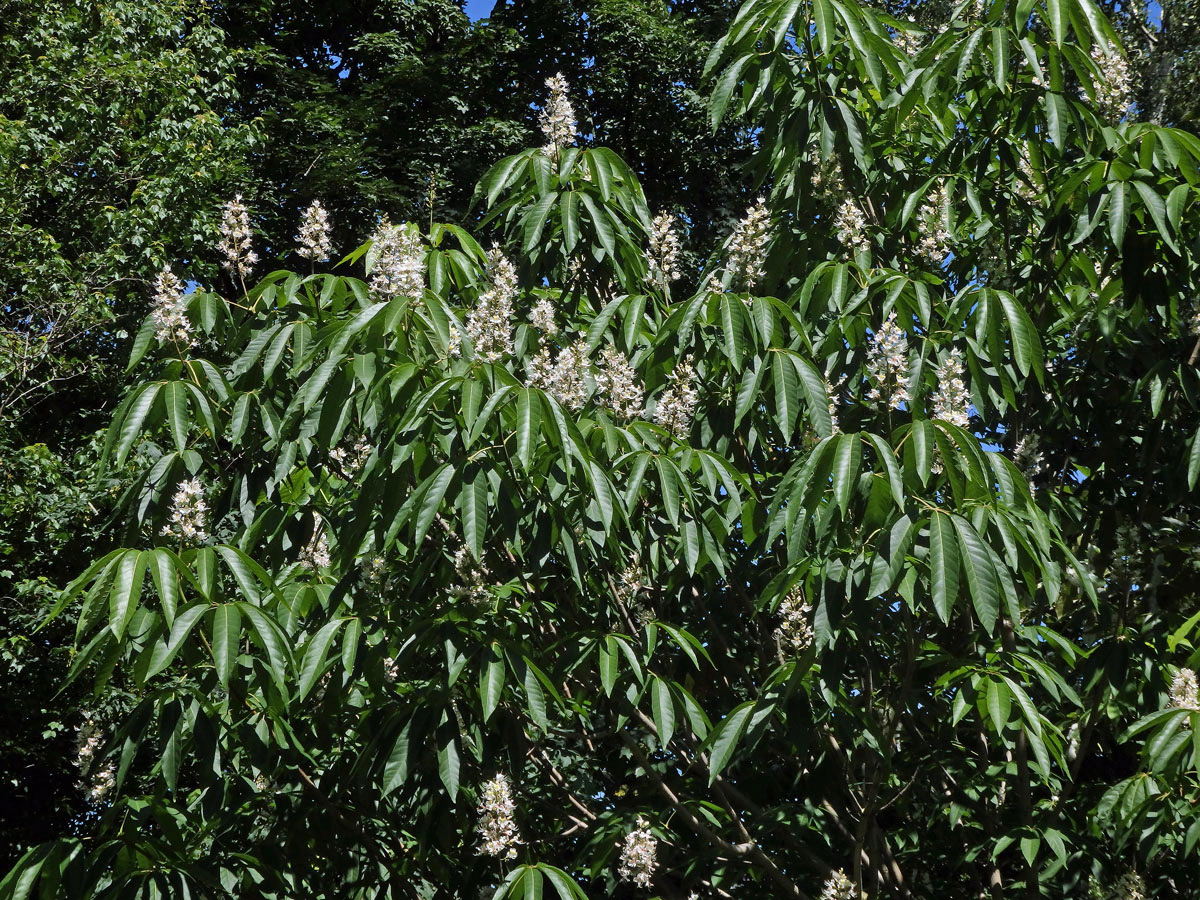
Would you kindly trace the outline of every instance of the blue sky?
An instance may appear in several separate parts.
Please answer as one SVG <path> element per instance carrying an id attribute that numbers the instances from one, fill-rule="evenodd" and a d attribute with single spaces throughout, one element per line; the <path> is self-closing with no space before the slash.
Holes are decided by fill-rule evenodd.
<path id="1" fill-rule="evenodd" d="M 465 8 L 467 13 L 472 20 L 487 17 L 493 9 L 495 0 L 466 0 Z"/>

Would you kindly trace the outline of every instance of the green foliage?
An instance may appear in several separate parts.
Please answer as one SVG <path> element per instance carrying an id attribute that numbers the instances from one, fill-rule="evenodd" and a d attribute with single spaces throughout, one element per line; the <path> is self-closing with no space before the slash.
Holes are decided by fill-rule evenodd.
<path id="1" fill-rule="evenodd" d="M 510 297 L 505 264 L 460 226 L 432 223 L 421 240 L 422 291 L 384 292 L 379 275 L 398 263 L 369 241 L 324 272 L 274 271 L 236 297 L 200 288 L 183 301 L 200 341 L 190 349 L 141 331 L 131 361 L 141 378 L 115 413 L 101 458 L 107 466 L 144 459 L 122 496 L 122 536 L 58 597 L 53 623 L 73 609 L 79 650 L 68 676 L 130 699 L 98 754 L 115 782 L 87 836 L 35 846 L 0 885 L 0 896 L 534 896 L 733 895 L 809 897 L 839 868 L 871 896 L 1079 896 L 1137 870 L 1155 897 L 1195 893 L 1200 713 L 1172 679 L 1198 662 L 1192 490 L 1197 476 L 1195 284 L 1200 139 L 1114 116 L 1090 50 L 1113 33 L 1091 0 L 961 6 L 935 34 L 851 0 L 749 0 L 708 57 L 713 127 L 735 116 L 753 140 L 770 231 L 765 244 L 743 223 L 675 295 L 649 269 L 650 212 L 636 172 L 604 146 L 524 151 L 495 163 L 475 192 L 499 247 L 515 261 L 519 287 Z M 509 780 L 521 842 L 500 858 L 480 855 L 483 786 L 498 774 Z M 627 835 L 644 828 L 656 837 L 658 865 L 646 890 L 620 878 Z M 534 327 L 534 306 L 549 303 L 555 328 Z"/>

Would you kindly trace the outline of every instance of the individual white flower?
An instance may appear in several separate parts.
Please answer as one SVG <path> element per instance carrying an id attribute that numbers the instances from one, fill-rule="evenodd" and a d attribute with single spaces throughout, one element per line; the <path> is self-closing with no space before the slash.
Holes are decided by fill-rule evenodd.
<path id="1" fill-rule="evenodd" d="M 394 226 L 383 220 L 373 237 L 377 254 L 376 260 L 370 276 L 369 285 L 373 291 L 385 298 L 404 296 L 420 301 L 424 288 L 425 252 L 421 236 L 415 226 Z"/>
<path id="2" fill-rule="evenodd" d="M 174 495 L 168 520 L 161 533 L 163 536 L 172 537 L 183 543 L 192 544 L 200 544 L 207 540 L 208 517 L 209 513 L 202 484 L 198 478 L 191 478 L 180 483 Z"/>
<path id="3" fill-rule="evenodd" d="M 792 655 L 800 655 L 812 645 L 814 634 L 809 621 L 811 606 L 805 602 L 802 589 L 798 586 L 785 596 L 779 607 L 778 612 L 781 621 L 776 633 L 776 637 L 781 647 Z"/>
<path id="4" fill-rule="evenodd" d="M 855 254 L 868 251 L 871 245 L 867 235 L 867 219 L 860 205 L 853 198 L 846 198 L 839 207 L 835 217 L 834 226 L 837 238 L 844 246 Z"/>
<path id="5" fill-rule="evenodd" d="M 657 865 L 656 856 L 657 840 L 649 829 L 649 823 L 639 815 L 635 829 L 626 836 L 622 850 L 618 869 L 620 877 L 626 881 L 630 881 L 642 888 L 650 888 L 654 870 Z"/>
<path id="6" fill-rule="evenodd" d="M 599 365 L 595 377 L 598 395 L 603 398 L 618 419 L 629 420 L 640 416 L 643 410 L 644 390 L 637 378 L 636 373 L 626 356 L 611 345 L 606 345 L 601 354 Z"/>
<path id="7" fill-rule="evenodd" d="M 677 364 L 669 379 L 667 387 L 658 399 L 655 411 L 654 421 L 680 439 L 687 437 L 691 430 L 692 420 L 699 402 L 699 395 L 694 383 L 696 376 L 695 370 L 689 359 L 684 359 Z"/>
<path id="8" fill-rule="evenodd" d="M 329 568 L 331 564 L 330 548 L 327 536 L 323 528 L 314 534 L 308 543 L 300 552 L 298 559 L 301 566 L 307 570 L 314 571 Z"/>
<path id="9" fill-rule="evenodd" d="M 530 324 L 536 329 L 546 335 L 555 335 L 558 330 L 555 320 L 555 309 L 549 298 L 542 297 L 533 307 L 530 313 Z"/>
<path id="10" fill-rule="evenodd" d="M 866 368 L 872 387 L 868 395 L 870 399 L 881 401 L 892 407 L 911 401 L 907 384 L 908 362 L 908 343 L 904 332 L 897 324 L 894 310 L 881 327 L 872 334 L 868 342 Z"/>
<path id="11" fill-rule="evenodd" d="M 650 250 L 649 259 L 650 279 L 664 286 L 683 276 L 679 268 L 680 240 L 675 228 L 676 222 L 674 215 L 662 212 L 653 219 L 649 243 Z"/>
<path id="12" fill-rule="evenodd" d="M 1135 872 L 1127 871 L 1118 881 L 1110 895 L 1111 900 L 1145 900 L 1146 896 L 1144 880 Z"/>
<path id="13" fill-rule="evenodd" d="M 548 99 L 539 116 L 539 124 L 547 143 L 542 149 L 543 154 L 555 162 L 559 160 L 561 150 L 573 144 L 577 135 L 577 126 L 575 112 L 568 95 L 569 87 L 567 79 L 560 73 L 548 79 L 545 83 L 549 91 Z"/>
<path id="14" fill-rule="evenodd" d="M 478 805 L 480 843 L 480 853 L 491 856 L 512 859 L 517 855 L 517 846 L 521 840 L 514 816 L 515 809 L 507 776 L 498 773 L 494 778 L 484 784 Z"/>
<path id="15" fill-rule="evenodd" d="M 155 282 L 155 290 L 151 315 L 154 322 L 156 339 L 161 343 L 171 341 L 183 347 L 189 347 L 195 344 L 191 323 L 187 315 L 187 299 L 182 282 L 167 266 L 157 276 Z"/>
<path id="16" fill-rule="evenodd" d="M 859 900 L 854 884 L 845 874 L 842 869 L 834 871 L 825 883 L 819 900 Z"/>
<path id="17" fill-rule="evenodd" d="M 950 255 L 951 234 L 948 228 L 948 195 L 944 185 L 939 184 L 922 204 L 919 212 L 918 223 L 920 230 L 920 236 L 916 252 L 939 268 Z"/>
<path id="18" fill-rule="evenodd" d="M 544 349 L 529 362 L 529 385 L 543 390 L 556 398 L 561 404 L 574 411 L 581 409 L 588 398 L 585 376 L 589 366 L 585 339 L 581 339 L 561 350 L 552 362 L 549 349 Z"/>
<path id="19" fill-rule="evenodd" d="M 969 413 L 970 397 L 964 383 L 964 368 L 960 351 L 956 347 L 936 369 L 938 385 L 933 398 L 933 417 L 964 428 L 969 426 Z"/>
<path id="20" fill-rule="evenodd" d="M 326 211 L 319 200 L 314 200 L 303 214 L 300 229 L 296 239 L 299 245 L 298 254 L 314 261 L 323 261 L 328 259 L 332 251 L 329 222 Z"/>
<path id="21" fill-rule="evenodd" d="M 242 201 L 242 196 L 239 194 L 224 207 L 221 226 L 219 247 L 225 257 L 223 266 L 231 272 L 243 278 L 249 274 L 258 258 L 252 247 L 252 234 L 249 213 Z"/>
<path id="22" fill-rule="evenodd" d="M 1198 689 L 1196 672 L 1188 668 L 1180 668 L 1173 677 L 1170 689 L 1169 707 L 1200 711 L 1200 700 L 1198 700 Z"/>
<path id="23" fill-rule="evenodd" d="M 1112 124 L 1118 124 L 1129 112 L 1133 96 L 1129 66 L 1125 58 L 1117 49 L 1094 44 L 1089 55 L 1099 71 L 1099 77 L 1095 85 L 1095 103 L 1099 112 Z"/>
<path id="24" fill-rule="evenodd" d="M 765 200 L 760 198 L 737 224 L 730 237 L 727 249 L 727 271 L 733 276 L 734 282 L 744 290 L 751 290 L 765 275 L 764 265 L 769 234 L 769 215 Z"/>
<path id="25" fill-rule="evenodd" d="M 487 362 L 496 362 L 513 353 L 513 340 L 512 325 L 513 303 L 517 293 L 517 277 L 515 268 L 498 247 L 493 247 L 488 254 L 488 271 L 491 282 L 490 287 L 479 296 L 475 306 L 467 316 L 464 326 L 477 358 Z M 449 351 L 452 356 L 461 356 L 461 338 L 458 330 L 454 329 L 451 334 Z"/>

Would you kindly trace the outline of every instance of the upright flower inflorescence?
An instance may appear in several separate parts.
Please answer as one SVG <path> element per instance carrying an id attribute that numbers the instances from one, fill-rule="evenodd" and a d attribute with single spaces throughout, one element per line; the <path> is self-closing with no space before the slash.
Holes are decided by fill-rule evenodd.
<path id="1" fill-rule="evenodd" d="M 1200 698 L 1198 698 L 1198 687 L 1196 671 L 1188 668 L 1180 668 L 1173 677 L 1170 689 L 1169 707 L 1183 709 L 1200 711 Z"/>
<path id="2" fill-rule="evenodd" d="M 649 824 L 643 817 L 639 816 L 634 830 L 627 835 L 622 849 L 618 872 L 623 880 L 630 881 L 642 888 L 650 888 L 654 870 L 657 866 L 656 855 L 657 840 L 649 829 Z"/>
<path id="3" fill-rule="evenodd" d="M 558 329 L 555 319 L 555 310 L 552 302 L 546 297 L 542 297 L 533 306 L 530 313 L 530 324 L 537 330 L 546 335 L 553 335 L 557 333 Z"/>
<path id="4" fill-rule="evenodd" d="M 1146 900 L 1145 884 L 1140 875 L 1132 871 L 1128 871 L 1119 879 L 1110 896 L 1114 900 Z"/>
<path id="5" fill-rule="evenodd" d="M 191 478 L 180 483 L 174 495 L 168 521 L 161 532 L 163 536 L 172 537 L 186 544 L 200 544 L 208 539 L 207 529 L 209 513 L 202 484 L 198 478 Z"/>
<path id="6" fill-rule="evenodd" d="M 298 559 L 301 567 L 310 571 L 317 571 L 329 568 L 331 564 L 331 560 L 329 544 L 324 528 L 320 528 L 312 537 L 308 543 L 300 552 Z"/>
<path id="7" fill-rule="evenodd" d="M 950 244 L 952 236 L 948 227 L 949 204 L 947 191 L 943 184 L 939 184 L 930 194 L 921 206 L 918 219 L 920 234 L 917 247 L 917 253 L 938 267 L 942 266 L 951 253 Z"/>
<path id="8" fill-rule="evenodd" d="M 797 586 L 786 595 L 780 605 L 778 612 L 781 620 L 776 635 L 781 648 L 792 655 L 800 655 L 812 645 L 814 635 L 809 620 L 812 608 L 805 601 L 801 588 Z"/>
<path id="9" fill-rule="evenodd" d="M 158 341 L 163 343 L 171 341 L 183 348 L 191 347 L 195 342 L 191 323 L 188 318 L 186 296 L 182 282 L 167 266 L 160 272 L 155 281 L 155 290 L 151 315 L 155 328 L 155 335 Z"/>
<path id="10" fill-rule="evenodd" d="M 85 711 L 83 723 L 77 728 L 75 765 L 80 771 L 79 788 L 94 805 L 104 801 L 115 786 L 115 768 L 112 762 L 107 760 L 98 766 L 95 758 L 103 743 L 101 731 L 92 716 Z"/>
<path id="11" fill-rule="evenodd" d="M 868 251 L 870 247 L 870 242 L 867 235 L 867 220 L 864 212 L 858 202 L 851 198 L 845 198 L 839 207 L 833 223 L 837 239 L 849 250 L 855 254 Z"/>
<path id="12" fill-rule="evenodd" d="M 907 383 L 908 365 L 908 345 L 905 333 L 896 323 L 896 312 L 892 312 L 881 326 L 871 336 L 868 343 L 866 368 L 872 387 L 868 395 L 870 399 L 884 402 L 891 407 L 910 402 L 910 396 Z"/>
<path id="13" fill-rule="evenodd" d="M 853 883 L 841 869 L 834 871 L 825 883 L 819 900 L 859 900 Z"/>
<path id="14" fill-rule="evenodd" d="M 612 345 L 606 345 L 602 352 L 595 377 L 598 393 L 618 419 L 629 420 L 640 416 L 643 410 L 644 391 L 628 358 Z"/>
<path id="15" fill-rule="evenodd" d="M 297 252 L 303 257 L 316 261 L 326 261 L 333 250 L 327 213 L 319 200 L 314 200 L 303 214 L 299 232 L 296 237 L 299 247 Z"/>
<path id="16" fill-rule="evenodd" d="M 224 207 L 221 226 L 219 247 L 225 258 L 223 266 L 238 277 L 246 278 L 259 258 L 252 248 L 252 234 L 249 211 L 242 202 L 242 196 L 239 194 Z"/>
<path id="17" fill-rule="evenodd" d="M 1112 124 L 1117 124 L 1128 114 L 1133 97 L 1129 67 L 1127 61 L 1116 48 L 1096 44 L 1092 47 L 1090 55 L 1099 72 L 1099 78 L 1095 85 L 1095 102 L 1100 114 Z"/>
<path id="18" fill-rule="evenodd" d="M 663 287 L 683 276 L 679 268 L 680 240 L 675 230 L 676 220 L 672 214 L 662 213 L 654 217 L 649 242 L 650 249 L 649 262 L 650 278 Z"/>
<path id="19" fill-rule="evenodd" d="M 765 276 L 764 264 L 769 234 L 769 214 L 764 197 L 760 198 L 737 224 L 731 234 L 728 246 L 727 271 L 731 274 L 734 286 L 749 291 Z"/>
<path id="20" fill-rule="evenodd" d="M 542 149 L 543 154 L 557 163 L 563 149 L 572 145 L 577 137 L 577 125 L 575 112 L 568 95 L 569 85 L 566 77 L 559 73 L 545 82 L 549 95 L 539 117 L 539 124 L 547 142 Z"/>
<path id="21" fill-rule="evenodd" d="M 574 411 L 581 409 L 588 398 L 585 376 L 589 366 L 585 339 L 581 338 L 573 344 L 562 349 L 552 361 L 549 348 L 543 348 L 529 363 L 529 380 L 530 386 L 543 390 L 556 398 L 561 404 Z"/>
<path id="22" fill-rule="evenodd" d="M 377 252 L 376 261 L 371 273 L 369 285 L 373 291 L 385 298 L 404 296 L 420 301 L 424 288 L 425 264 L 425 252 L 420 232 L 413 226 L 395 226 L 384 220 L 378 228 L 373 238 Z"/>
<path id="23" fill-rule="evenodd" d="M 680 439 L 685 439 L 691 430 L 692 420 L 699 402 L 699 395 L 695 385 L 696 373 L 690 359 L 684 359 L 677 364 L 669 379 L 667 387 L 658 399 L 654 419 L 655 423 L 666 429 Z"/>
<path id="24" fill-rule="evenodd" d="M 969 425 L 969 413 L 970 397 L 964 382 L 964 369 L 960 351 L 956 347 L 936 369 L 938 384 L 933 400 L 933 417 L 964 428 Z"/>
<path id="25" fill-rule="evenodd" d="M 490 597 L 488 582 L 488 570 L 480 561 L 476 559 L 464 543 L 454 554 L 454 567 L 458 582 L 450 586 L 449 593 L 459 601 L 470 607 L 482 607 Z"/>
<path id="26" fill-rule="evenodd" d="M 513 313 L 513 301 L 517 294 L 517 278 L 516 269 L 499 248 L 494 246 L 488 253 L 488 270 L 491 283 L 489 288 L 480 295 L 474 308 L 466 317 L 465 328 L 477 358 L 489 362 L 495 362 L 513 353 L 512 317 Z M 449 353 L 454 356 L 461 355 L 461 335 L 455 328 L 451 334 Z"/>
<path id="27" fill-rule="evenodd" d="M 514 816 L 515 809 L 508 780 L 504 774 L 497 774 L 494 778 L 484 784 L 479 801 L 478 813 L 479 817 L 480 853 L 491 856 L 512 859 L 517 855 L 516 847 L 521 842 Z"/>

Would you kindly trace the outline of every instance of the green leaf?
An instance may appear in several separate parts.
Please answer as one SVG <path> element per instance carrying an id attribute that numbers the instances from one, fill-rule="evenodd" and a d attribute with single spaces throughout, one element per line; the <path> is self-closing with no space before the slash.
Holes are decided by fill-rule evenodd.
<path id="1" fill-rule="evenodd" d="M 214 610 L 212 628 L 212 654 L 218 677 L 223 688 L 227 689 L 237 661 L 241 630 L 241 614 L 236 603 L 227 603 L 219 606 Z"/>
<path id="2" fill-rule="evenodd" d="M 541 408 L 540 396 L 531 389 L 519 390 L 517 401 L 516 435 L 517 439 L 517 456 L 526 472 L 530 467 L 534 448 L 540 434 Z"/>
<path id="3" fill-rule="evenodd" d="M 745 731 L 750 718 L 754 710 L 754 702 L 748 701 L 734 708 L 710 736 L 711 748 L 709 763 L 709 786 L 713 784 L 720 773 L 729 763 Z"/>
<path id="4" fill-rule="evenodd" d="M 930 568 L 932 600 L 939 618 L 945 623 L 949 621 L 958 589 L 959 556 L 953 528 L 946 514 L 935 511 L 931 516 L 929 528 L 930 532 L 929 564 Z"/>
<path id="5" fill-rule="evenodd" d="M 1011 696 L 1006 684 L 994 678 L 987 678 L 986 701 L 989 716 L 997 734 L 1001 734 L 1007 724 L 1011 708 Z"/>
<path id="6" fill-rule="evenodd" d="M 675 712 L 674 703 L 668 683 L 656 676 L 651 683 L 651 699 L 653 719 L 658 732 L 660 747 L 664 748 L 669 744 L 674 732 L 675 722 Z"/>
<path id="7" fill-rule="evenodd" d="M 505 678 L 505 667 L 503 658 L 499 651 L 499 644 L 492 642 L 490 657 L 480 672 L 480 693 L 484 722 L 489 721 L 502 695 Z"/>
<path id="8" fill-rule="evenodd" d="M 991 555 L 972 525 L 968 521 L 957 515 L 950 515 L 963 551 L 962 561 L 977 617 L 989 634 L 993 633 L 999 612 L 999 587 L 998 576 Z"/>
<path id="9" fill-rule="evenodd" d="M 116 638 L 120 639 L 137 609 L 140 599 L 143 581 L 147 565 L 147 554 L 136 550 L 126 550 L 116 565 L 115 575 L 109 597 L 109 627 Z"/>
<path id="10" fill-rule="evenodd" d="M 338 618 L 327 623 L 306 643 L 301 660 L 297 696 L 301 701 L 306 697 L 322 674 L 328 650 L 338 629 L 347 621 L 343 618 Z"/>
<path id="11" fill-rule="evenodd" d="M 451 800 L 455 799 L 459 790 L 461 763 L 457 739 L 452 738 L 439 745 L 437 752 L 439 775 L 450 796 Z"/>

